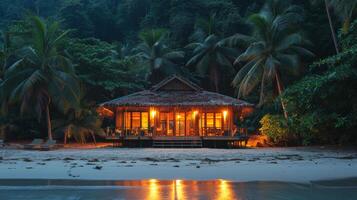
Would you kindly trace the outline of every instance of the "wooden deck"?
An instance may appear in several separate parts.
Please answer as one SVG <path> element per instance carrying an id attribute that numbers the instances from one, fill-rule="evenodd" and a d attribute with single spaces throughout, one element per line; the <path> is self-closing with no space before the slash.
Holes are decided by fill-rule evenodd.
<path id="1" fill-rule="evenodd" d="M 144 147 L 167 148 L 200 148 L 204 147 L 211 148 L 240 148 L 245 147 L 249 139 L 249 136 L 242 136 L 238 137 L 228 136 L 208 136 L 204 137 L 196 136 L 127 136 L 123 137 L 117 136 L 110 136 L 105 139 L 113 142 L 113 146 L 122 147 Z"/>

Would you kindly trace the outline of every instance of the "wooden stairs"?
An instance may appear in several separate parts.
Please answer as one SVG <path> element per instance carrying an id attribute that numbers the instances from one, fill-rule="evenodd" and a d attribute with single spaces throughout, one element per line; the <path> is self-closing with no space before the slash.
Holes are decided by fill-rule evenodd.
<path id="1" fill-rule="evenodd" d="M 153 147 L 158 148 L 202 148 L 203 146 L 202 139 L 199 137 L 154 137 L 153 140 Z"/>

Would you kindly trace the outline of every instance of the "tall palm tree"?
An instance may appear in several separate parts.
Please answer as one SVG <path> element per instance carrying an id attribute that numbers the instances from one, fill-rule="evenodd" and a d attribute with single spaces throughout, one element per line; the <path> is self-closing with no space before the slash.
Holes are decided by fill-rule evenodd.
<path id="1" fill-rule="evenodd" d="M 281 6 L 273 4 L 279 2 L 275 1 L 267 6 L 258 14 L 252 15 L 249 19 L 254 28 L 254 33 L 250 36 L 237 34 L 227 39 L 226 42 L 232 45 L 238 44 L 247 45 L 246 50 L 236 59 L 234 64 L 244 64 L 236 75 L 232 83 L 238 90 L 238 97 L 246 96 L 255 88 L 260 84 L 260 101 L 258 105 L 262 105 L 264 102 L 266 84 L 271 82 L 281 96 L 284 87 L 280 76 L 290 72 L 296 72 L 301 65 L 300 56 L 314 56 L 311 52 L 303 47 L 307 42 L 297 30 L 290 26 L 299 21 L 300 15 L 299 8 L 292 6 L 288 6 L 283 9 L 276 9 Z M 281 101 L 282 106 L 286 119 L 288 116 L 285 104 Z"/>
<path id="2" fill-rule="evenodd" d="M 330 29 L 331 33 L 332 40 L 335 48 L 336 54 L 340 53 L 339 48 L 336 35 L 336 31 L 334 27 L 331 15 L 330 7 L 332 6 L 332 1 L 335 1 L 333 0 L 324 0 L 324 5 L 326 13 L 326 15 L 328 19 Z M 310 1 L 314 4 L 317 4 L 322 1 L 319 0 L 312 0 Z"/>
<path id="3" fill-rule="evenodd" d="M 50 105 L 54 105 L 65 113 L 69 108 L 74 107 L 78 104 L 79 98 L 79 86 L 74 73 L 74 70 L 69 60 L 58 52 L 58 46 L 68 33 L 68 31 L 62 32 L 60 31 L 58 22 L 47 23 L 38 17 L 32 16 L 30 19 L 32 26 L 31 46 L 21 49 L 21 59 L 16 62 L 6 69 L 4 76 L 4 80 L 0 86 L 0 96 L 4 107 L 13 104 L 20 103 L 21 114 L 30 111 L 35 112 L 39 120 L 46 119 L 48 138 L 52 140 L 52 133 L 50 113 Z"/>
<path id="4" fill-rule="evenodd" d="M 339 53 L 339 49 L 338 45 L 335 31 L 332 20 L 330 11 L 329 6 L 330 8 L 330 3 L 329 1 L 331 0 L 324 0 L 325 8 L 328 19 L 331 32 L 331 34 L 335 48 L 335 50 L 337 54 Z"/>
<path id="5" fill-rule="evenodd" d="M 197 42 L 187 45 L 187 48 L 193 49 L 194 56 L 186 63 L 186 66 L 195 66 L 198 73 L 202 76 L 208 75 L 213 84 L 215 91 L 218 92 L 219 90 L 219 86 L 220 78 L 222 74 L 221 73 L 224 69 L 228 70 L 232 70 L 233 68 L 232 64 L 238 52 L 232 48 L 225 46 L 222 40 L 218 37 L 214 35 L 210 35 L 202 42 Z"/>
<path id="6" fill-rule="evenodd" d="M 166 75 L 172 74 L 178 72 L 178 67 L 177 63 L 180 59 L 184 58 L 184 51 L 173 50 L 168 47 L 164 42 L 164 40 L 168 33 L 166 29 L 152 29 L 143 31 L 139 34 L 139 38 L 143 41 L 133 50 L 137 52 L 137 56 L 142 59 L 149 68 L 147 76 L 148 78 L 152 74 L 154 70 L 158 70 L 162 72 Z"/>
<path id="7" fill-rule="evenodd" d="M 357 5 L 357 1 L 353 0 L 328 0 L 329 2 L 329 4 L 333 7 L 334 11 L 341 19 L 343 23 L 342 28 L 342 32 L 346 34 L 348 32 L 350 25 L 351 19 L 353 14 L 356 9 Z"/>

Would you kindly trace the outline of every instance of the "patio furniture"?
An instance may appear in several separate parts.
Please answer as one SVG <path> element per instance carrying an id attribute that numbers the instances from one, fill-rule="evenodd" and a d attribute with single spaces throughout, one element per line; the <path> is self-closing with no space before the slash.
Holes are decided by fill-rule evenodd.
<path id="1" fill-rule="evenodd" d="M 40 148 L 41 144 L 44 142 L 43 139 L 34 139 L 30 144 L 26 144 L 24 145 L 24 149 L 31 150 L 38 148 Z"/>

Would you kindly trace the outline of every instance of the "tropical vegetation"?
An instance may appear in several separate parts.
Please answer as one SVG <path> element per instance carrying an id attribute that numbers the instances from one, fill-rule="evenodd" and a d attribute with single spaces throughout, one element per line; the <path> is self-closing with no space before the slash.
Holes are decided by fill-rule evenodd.
<path id="1" fill-rule="evenodd" d="M 267 135 L 275 145 L 357 144 L 356 128 L 357 122 L 356 88 L 357 26 L 357 1 L 329 0 L 314 0 L 308 1 L 288 0 L 164 0 L 67 0 L 63 1 L 15 0 L 1 0 L 0 5 L 0 100 L 1 104 L 0 127 L 0 137 L 11 139 L 25 139 L 43 137 L 77 141 L 83 143 L 88 139 L 92 140 L 103 132 L 102 121 L 95 111 L 99 103 L 146 88 L 172 74 L 179 74 L 195 82 L 206 89 L 243 99 L 257 105 L 255 113 L 243 123 L 252 131 Z"/>

